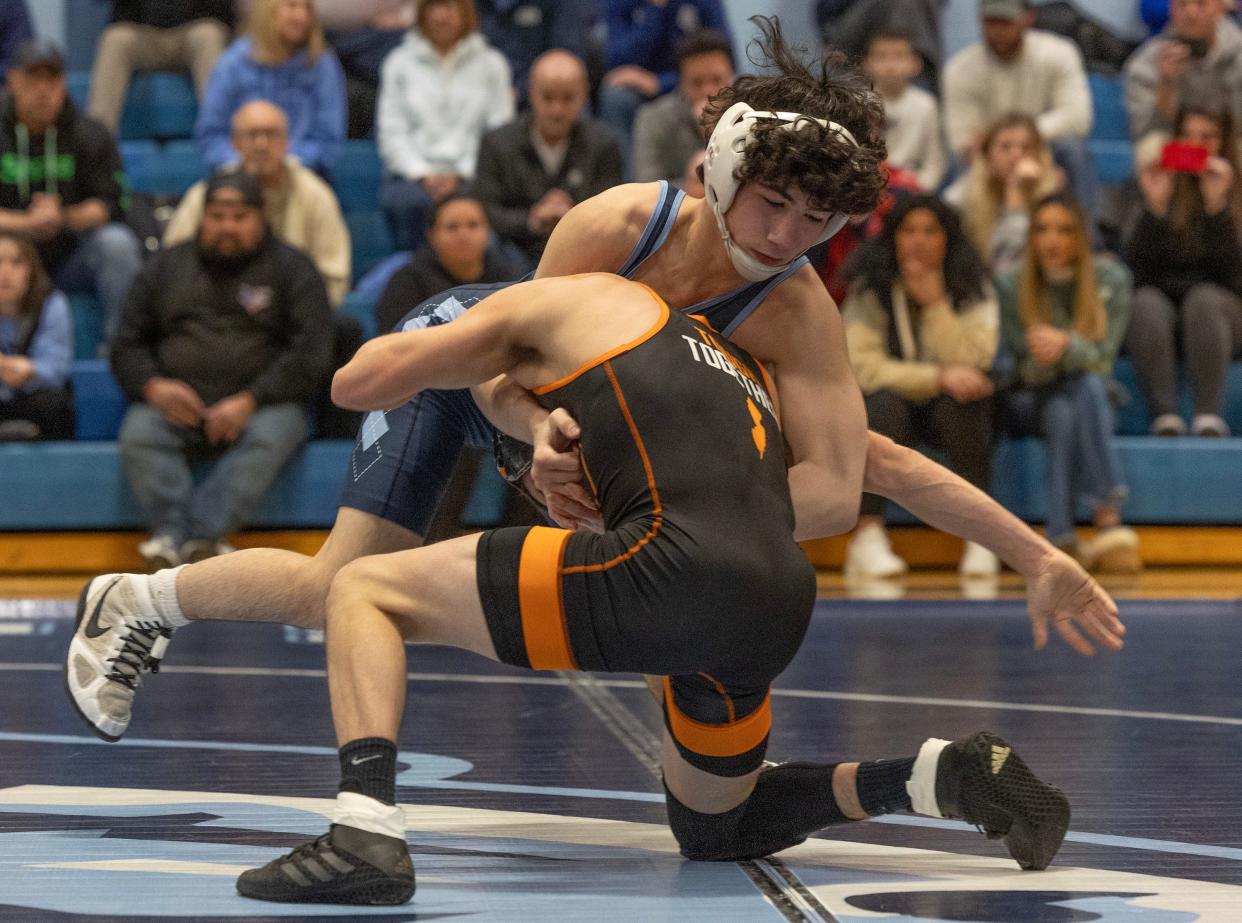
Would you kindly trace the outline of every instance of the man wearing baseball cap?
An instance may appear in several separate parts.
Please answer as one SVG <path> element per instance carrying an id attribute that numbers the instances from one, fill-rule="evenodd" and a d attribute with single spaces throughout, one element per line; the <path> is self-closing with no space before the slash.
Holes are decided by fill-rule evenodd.
<path id="1" fill-rule="evenodd" d="M 983 40 L 958 52 L 946 64 L 942 88 L 947 140 L 954 154 L 967 163 L 977 153 L 980 140 L 994 122 L 1011 112 L 1033 116 L 1044 139 L 1050 143 L 1058 163 L 1066 172 L 1082 205 L 1091 213 L 1095 202 L 1095 175 L 1085 141 L 1092 128 L 1093 106 L 1081 53 L 1070 40 L 1049 32 L 1033 29 L 1034 15 L 1028 0 L 978 0 Z"/>
<path id="2" fill-rule="evenodd" d="M 33 238 L 45 265 L 62 291 L 96 293 L 104 309 L 106 333 L 111 334 L 128 287 L 141 265 L 141 248 L 135 234 L 121 222 L 124 181 L 117 145 L 103 126 L 78 112 L 67 95 L 64 58 L 57 45 L 38 37 L 20 46 L 6 77 L 9 93 L 0 104 L 0 228 L 22 232 Z"/>
<path id="3" fill-rule="evenodd" d="M 165 250 L 152 259 L 134 281 L 112 349 L 112 370 L 131 403 L 119 435 L 122 462 L 152 534 L 138 550 L 154 567 L 170 566 L 231 550 L 226 538 L 248 521 L 285 461 L 300 447 L 307 434 L 308 406 L 329 371 L 332 343 L 331 311 L 321 275 L 307 256 L 271 234 L 264 216 L 262 187 L 256 176 L 235 172 L 215 176 L 206 187 L 202 220 L 196 238 Z M 191 458 L 213 458 L 212 471 L 197 485 L 190 477 Z"/>

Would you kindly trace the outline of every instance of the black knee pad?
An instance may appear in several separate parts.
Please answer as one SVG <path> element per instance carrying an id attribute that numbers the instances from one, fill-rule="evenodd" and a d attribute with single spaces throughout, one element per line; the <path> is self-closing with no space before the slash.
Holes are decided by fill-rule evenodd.
<path id="1" fill-rule="evenodd" d="M 666 803 L 670 826 L 686 858 L 704 861 L 739 861 L 763 857 L 803 842 L 810 834 L 828 826 L 849 821 L 837 806 L 832 789 L 832 778 L 836 764 L 787 763 L 768 767 L 760 772 L 750 797 L 732 810 L 716 814 L 705 814 L 686 807 L 666 788 Z"/>
<path id="2" fill-rule="evenodd" d="M 665 786 L 666 804 L 669 826 L 678 842 L 681 854 L 688 859 L 703 861 L 726 861 L 733 858 L 731 847 L 735 846 L 736 833 L 747 806 L 746 802 L 729 811 L 718 814 L 707 814 L 692 810 L 683 804 Z"/>

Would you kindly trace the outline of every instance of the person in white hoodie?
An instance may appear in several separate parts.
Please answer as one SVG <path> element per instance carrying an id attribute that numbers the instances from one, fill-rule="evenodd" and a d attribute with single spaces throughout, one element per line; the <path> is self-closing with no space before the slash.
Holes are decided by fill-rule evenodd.
<path id="1" fill-rule="evenodd" d="M 474 0 L 421 0 L 417 8 L 416 23 L 400 46 L 385 59 L 382 69 L 377 122 L 379 149 L 387 174 L 381 189 L 381 202 L 399 249 L 414 250 L 422 243 L 426 217 L 432 206 L 459 191 L 473 178 L 481 135 L 512 120 L 515 112 L 511 71 L 506 59 L 478 33 Z"/>

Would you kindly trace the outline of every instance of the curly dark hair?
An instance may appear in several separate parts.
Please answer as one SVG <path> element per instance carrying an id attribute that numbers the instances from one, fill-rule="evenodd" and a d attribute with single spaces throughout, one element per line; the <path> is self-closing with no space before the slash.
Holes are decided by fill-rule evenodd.
<path id="1" fill-rule="evenodd" d="M 880 233 L 855 252 L 844 269 L 844 276 L 854 285 L 873 291 L 890 314 L 892 310 L 892 289 L 900 274 L 896 250 L 896 231 L 906 217 L 916 210 L 925 209 L 933 214 L 946 236 L 946 252 L 944 265 L 945 287 L 954 310 L 960 310 L 983 297 L 988 274 L 985 264 L 963 229 L 956 212 L 934 195 L 916 195 L 901 198 L 886 216 Z"/>
<path id="2" fill-rule="evenodd" d="M 740 101 L 757 110 L 788 111 L 837 122 L 854 134 L 858 147 L 831 130 L 812 121 L 799 121 L 792 130 L 784 123 L 760 120 L 755 126 L 742 163 L 735 175 L 739 181 L 759 181 L 781 191 L 797 186 L 817 207 L 852 214 L 864 214 L 876 208 L 887 181 L 884 108 L 869 79 L 837 52 L 827 52 L 817 68 L 809 62 L 805 48 L 787 45 L 776 17 L 755 16 L 750 19 L 761 33 L 746 54 L 751 63 L 770 72 L 766 74 L 741 76 L 709 100 L 700 124 L 708 137 L 725 110 Z"/>

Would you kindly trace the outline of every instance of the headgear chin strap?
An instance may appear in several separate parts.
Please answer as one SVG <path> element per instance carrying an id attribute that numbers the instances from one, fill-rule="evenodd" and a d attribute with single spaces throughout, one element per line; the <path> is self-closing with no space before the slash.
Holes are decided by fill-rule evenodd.
<path id="1" fill-rule="evenodd" d="M 781 121 L 788 130 L 795 130 L 798 122 L 804 120 L 813 122 L 827 128 L 857 147 L 857 141 L 849 131 L 838 123 L 795 113 L 753 110 L 746 102 L 737 102 L 722 114 L 708 141 L 703 162 L 705 197 L 716 218 L 721 235 L 732 264 L 741 276 L 750 281 L 763 281 L 784 271 L 791 263 L 773 266 L 763 263 L 732 241 L 724 216 L 731 205 L 741 184 L 735 175 L 743 163 L 745 150 L 756 121 L 761 119 Z M 829 217 L 823 232 L 814 245 L 822 243 L 837 233 L 849 220 L 849 214 L 835 213 Z"/>

